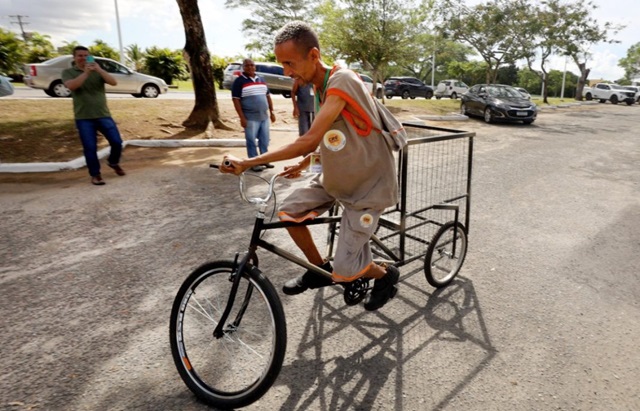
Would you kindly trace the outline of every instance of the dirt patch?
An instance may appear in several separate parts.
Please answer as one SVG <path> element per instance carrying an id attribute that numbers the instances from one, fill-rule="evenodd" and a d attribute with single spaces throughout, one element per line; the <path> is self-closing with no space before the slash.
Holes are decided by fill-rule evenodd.
<path id="1" fill-rule="evenodd" d="M 0 162 L 7 163 L 59 162 L 65 162 L 82 156 L 82 149 L 73 120 L 72 100 L 68 99 L 48 99 L 46 100 L 21 100 L 3 101 L 2 114 L 3 131 L 0 137 Z M 182 124 L 193 108 L 194 100 L 164 99 L 111 99 L 108 104 L 111 112 L 125 140 L 140 139 L 242 139 L 244 135 L 231 100 L 227 97 L 219 99 L 219 108 L 222 119 L 233 130 L 222 130 L 211 127 L 201 132 L 186 129 Z M 174 162 L 179 155 L 183 162 L 189 162 L 200 156 L 206 157 L 212 150 L 192 149 L 137 149 L 128 147 L 125 154 L 128 164 L 143 164 L 149 162 Z M 272 126 L 272 140 L 276 145 L 280 141 L 296 137 L 297 121 L 292 115 L 291 100 L 276 96 L 273 100 L 277 120 Z M 388 105 L 391 111 L 399 117 L 411 118 L 414 113 L 425 113 L 425 109 L 392 106 Z M 108 147 L 105 138 L 98 138 L 99 148 Z"/>

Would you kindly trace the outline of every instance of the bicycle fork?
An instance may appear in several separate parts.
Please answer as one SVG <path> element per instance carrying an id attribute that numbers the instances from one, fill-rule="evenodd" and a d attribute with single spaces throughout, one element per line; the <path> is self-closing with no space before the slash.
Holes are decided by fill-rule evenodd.
<path id="1" fill-rule="evenodd" d="M 262 230 L 263 216 L 258 216 L 252 235 L 251 241 L 248 252 L 242 258 L 238 264 L 239 252 L 235 255 L 230 281 L 233 282 L 225 308 L 216 327 L 213 332 L 213 336 L 217 339 L 222 338 L 226 332 L 232 332 L 237 329 L 247 308 L 254 289 L 253 284 L 249 281 L 242 305 L 233 322 L 225 325 L 235 302 L 241 278 L 244 271 L 249 260 L 254 260 L 254 267 L 257 267 L 257 256 L 256 252 L 257 248 L 256 243 Z"/>

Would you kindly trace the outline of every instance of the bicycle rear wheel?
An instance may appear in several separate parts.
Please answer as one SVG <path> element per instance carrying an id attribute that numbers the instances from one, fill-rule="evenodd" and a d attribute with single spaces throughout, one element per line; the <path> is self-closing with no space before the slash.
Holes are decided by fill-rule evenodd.
<path id="1" fill-rule="evenodd" d="M 467 237 L 465 228 L 462 224 L 451 221 L 443 225 L 436 233 L 430 243 L 425 257 L 424 268 L 426 278 L 429 284 L 437 288 L 443 287 L 449 284 L 458 273 L 465 259 L 467 248 Z"/>
<path id="2" fill-rule="evenodd" d="M 226 322 L 224 335 L 220 338 L 214 338 L 213 333 L 226 306 L 232 286 L 233 261 L 215 261 L 197 268 L 184 282 L 177 294 L 172 308 L 170 324 L 170 340 L 173 359 L 181 377 L 190 390 L 199 398 L 212 406 L 225 409 L 246 406 L 258 400 L 272 385 L 280 372 L 286 348 L 286 324 L 282 305 L 272 284 L 257 268 L 247 265 L 241 277 L 233 308 Z"/>

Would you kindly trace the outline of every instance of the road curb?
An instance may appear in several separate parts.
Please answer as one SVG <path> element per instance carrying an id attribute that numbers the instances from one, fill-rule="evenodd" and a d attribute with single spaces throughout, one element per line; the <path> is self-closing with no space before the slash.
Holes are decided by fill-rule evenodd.
<path id="1" fill-rule="evenodd" d="M 245 139 L 220 139 L 202 140 L 198 140 L 128 140 L 123 142 L 123 149 L 128 146 L 149 147 L 173 148 L 190 147 L 246 147 Z M 84 157 L 80 157 L 66 162 L 23 163 L 0 163 L 0 173 L 21 173 L 44 172 L 52 172 L 68 170 L 75 170 L 86 166 L 86 162 Z M 98 158 L 102 159 L 108 156 L 110 152 L 110 147 L 106 147 L 98 151 Z"/>

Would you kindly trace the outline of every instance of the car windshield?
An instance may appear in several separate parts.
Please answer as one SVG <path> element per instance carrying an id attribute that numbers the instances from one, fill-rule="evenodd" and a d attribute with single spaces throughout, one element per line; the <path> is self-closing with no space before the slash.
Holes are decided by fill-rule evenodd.
<path id="1" fill-rule="evenodd" d="M 493 86 L 489 86 L 485 88 L 489 95 L 496 97 L 515 97 L 522 98 L 522 94 L 515 89 L 511 87 Z"/>

